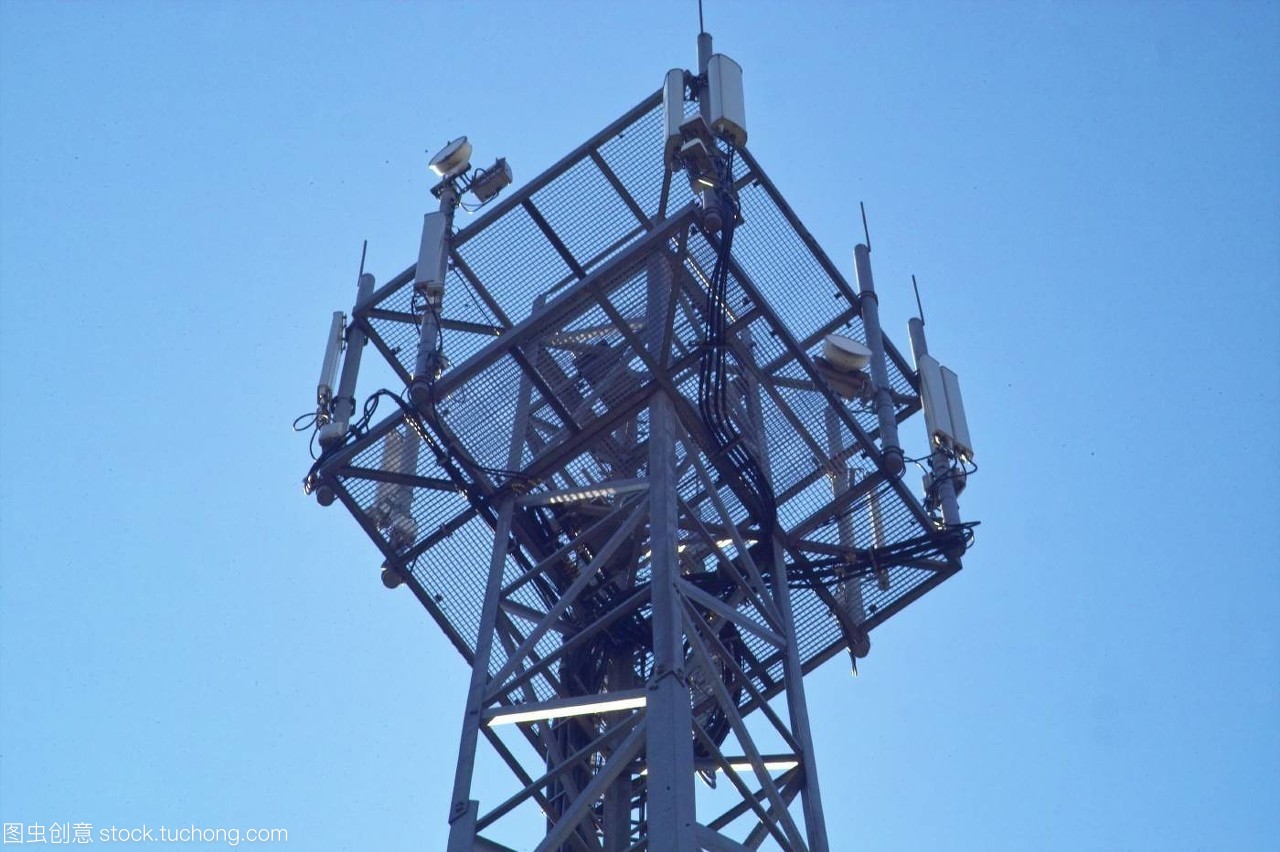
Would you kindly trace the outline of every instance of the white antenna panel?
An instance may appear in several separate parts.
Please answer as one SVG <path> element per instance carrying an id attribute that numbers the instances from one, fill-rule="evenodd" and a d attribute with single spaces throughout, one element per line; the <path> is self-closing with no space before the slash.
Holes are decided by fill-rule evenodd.
<path id="1" fill-rule="evenodd" d="M 446 213 L 437 211 L 425 215 L 419 256 L 415 272 L 415 289 L 424 294 L 432 304 L 438 304 L 443 295 L 446 264 L 445 249 L 446 230 L 448 225 Z"/>
<path id="2" fill-rule="evenodd" d="M 931 448 L 934 443 L 946 446 L 952 442 L 952 428 L 944 383 L 939 362 L 927 353 L 917 356 L 917 368 L 919 373 L 921 389 L 921 396 Z"/>
<path id="3" fill-rule="evenodd" d="M 338 365 L 343 343 L 343 333 L 345 325 L 345 313 L 336 310 L 333 315 L 317 390 L 317 405 L 326 412 L 333 397 L 337 378 Z"/>
<path id="4" fill-rule="evenodd" d="M 971 460 L 973 456 L 973 451 L 957 376 L 955 372 L 946 367 L 941 367 L 941 376 L 946 398 L 951 430 L 951 437 L 957 454 L 963 458 Z"/>
<path id="5" fill-rule="evenodd" d="M 674 168 L 676 155 L 682 142 L 681 126 L 684 122 L 684 97 L 685 87 L 684 78 L 685 72 L 678 68 L 666 72 L 663 88 L 663 108 L 665 139 L 664 155 L 667 168 Z"/>
<path id="6" fill-rule="evenodd" d="M 413 490 L 411 486 L 381 480 L 378 484 L 373 511 L 375 521 L 394 548 L 408 547 L 416 538 L 416 523 L 412 514 L 412 502 Z M 415 475 L 419 437 L 412 427 L 406 426 L 396 428 L 387 434 L 381 465 L 383 471 L 400 476 L 410 476 Z"/>
<path id="7" fill-rule="evenodd" d="M 723 134 L 737 147 L 744 147 L 747 141 L 747 135 L 741 66 L 724 54 L 716 54 L 710 57 L 707 69 L 710 123 L 713 130 Z"/>

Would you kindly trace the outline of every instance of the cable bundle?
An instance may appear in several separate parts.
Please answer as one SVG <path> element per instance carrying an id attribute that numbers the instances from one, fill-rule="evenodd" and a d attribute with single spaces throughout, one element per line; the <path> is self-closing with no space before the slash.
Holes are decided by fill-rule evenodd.
<path id="1" fill-rule="evenodd" d="M 771 542 L 776 524 L 777 514 L 775 496 L 761 466 L 743 441 L 741 433 L 731 419 L 727 399 L 726 339 L 727 323 L 727 287 L 730 270 L 729 263 L 737 215 L 737 203 L 731 194 L 721 188 L 719 200 L 728 208 L 729 215 L 725 216 L 714 268 L 709 282 L 706 306 L 706 337 L 699 369 L 698 402 L 700 414 L 719 450 L 723 452 L 746 492 L 754 496 L 763 542 Z M 732 186 L 732 148 L 719 185 Z"/>
<path id="2" fill-rule="evenodd" d="M 790 583 L 791 588 L 814 588 L 814 583 L 830 584 L 867 576 L 896 567 L 931 558 L 955 544 L 965 549 L 972 545 L 977 522 L 967 522 L 941 531 L 907 539 L 880 547 L 851 553 L 849 557 L 809 560 L 801 576 Z"/>

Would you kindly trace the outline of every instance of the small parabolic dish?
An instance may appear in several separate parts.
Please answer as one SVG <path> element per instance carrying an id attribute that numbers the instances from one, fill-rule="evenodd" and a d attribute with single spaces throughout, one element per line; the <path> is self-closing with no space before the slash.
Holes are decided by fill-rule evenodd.
<path id="1" fill-rule="evenodd" d="M 439 176 L 447 179 L 455 176 L 465 171 L 469 166 L 470 156 L 472 152 L 472 146 L 465 135 L 450 142 L 439 151 L 430 161 L 430 168 Z"/>
<path id="2" fill-rule="evenodd" d="M 845 371 L 855 371 L 863 369 L 870 362 L 871 352 L 864 344 L 850 338 L 836 334 L 828 334 L 825 338 L 823 348 L 823 357 L 835 368 Z"/>

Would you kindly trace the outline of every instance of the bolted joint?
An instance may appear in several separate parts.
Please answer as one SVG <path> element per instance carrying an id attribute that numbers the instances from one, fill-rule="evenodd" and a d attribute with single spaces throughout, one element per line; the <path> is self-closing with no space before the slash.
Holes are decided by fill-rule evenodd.
<path id="1" fill-rule="evenodd" d="M 409 389 L 410 400 L 415 408 L 422 414 L 430 414 L 434 399 L 434 382 L 420 378 L 416 378 L 411 383 Z"/>
<path id="2" fill-rule="evenodd" d="M 314 494 L 319 505 L 327 507 L 333 504 L 336 499 L 336 494 L 332 486 L 313 473 L 303 480 L 303 491 L 305 496 Z"/>
<path id="3" fill-rule="evenodd" d="M 645 688 L 650 691 L 654 691 L 658 689 L 662 681 L 668 678 L 673 678 L 683 686 L 688 686 L 688 679 L 686 671 L 681 667 L 670 668 L 665 665 L 660 664 L 655 666 L 652 674 L 646 683 Z"/>
<path id="4" fill-rule="evenodd" d="M 883 457 L 886 472 L 895 477 L 901 477 L 905 471 L 905 459 L 903 450 L 900 447 L 892 446 L 884 448 Z"/>
<path id="5" fill-rule="evenodd" d="M 404 578 L 400 571 L 386 563 L 384 563 L 381 569 L 381 581 L 385 588 L 391 590 L 399 587 L 404 582 Z"/>

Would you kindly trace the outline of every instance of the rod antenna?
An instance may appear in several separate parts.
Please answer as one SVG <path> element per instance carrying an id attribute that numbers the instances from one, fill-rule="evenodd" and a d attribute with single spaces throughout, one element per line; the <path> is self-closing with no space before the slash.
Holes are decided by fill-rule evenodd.
<path id="1" fill-rule="evenodd" d="M 864 235 L 868 251 L 871 249 L 871 243 L 869 235 L 869 231 L 864 203 L 860 201 L 860 206 L 862 221 L 864 228 Z"/>
<path id="2" fill-rule="evenodd" d="M 364 272 L 368 241 L 366 238 L 363 242 L 360 265 L 358 277 L 363 276 Z"/>
<path id="3" fill-rule="evenodd" d="M 912 282 L 918 309 L 918 313 L 922 326 L 925 322 L 921 299 L 915 274 L 911 274 Z"/>
<path id="4" fill-rule="evenodd" d="M 702 0 L 698 0 L 699 29 L 699 33 L 701 34 L 705 33 L 705 27 L 703 21 L 703 5 Z"/>

